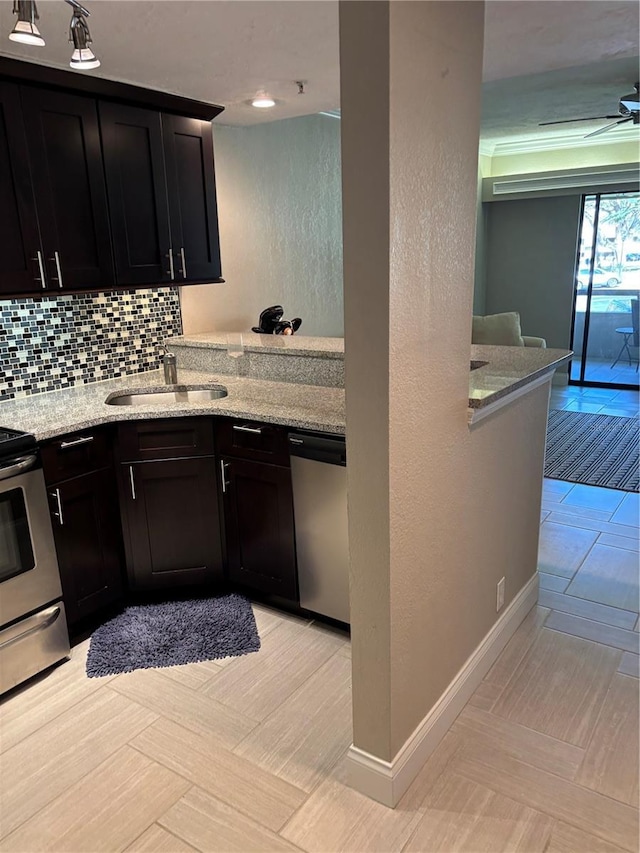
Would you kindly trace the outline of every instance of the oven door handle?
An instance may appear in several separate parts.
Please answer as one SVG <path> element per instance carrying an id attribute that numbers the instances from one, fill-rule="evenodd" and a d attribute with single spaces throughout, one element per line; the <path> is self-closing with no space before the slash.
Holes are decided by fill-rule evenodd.
<path id="1" fill-rule="evenodd" d="M 6 466 L 0 466 L 0 480 L 3 480 L 29 470 L 34 466 L 37 460 L 37 456 L 32 454 L 27 456 L 22 457 L 12 460 L 10 464 Z"/>
<path id="2" fill-rule="evenodd" d="M 0 650 L 1 650 L 31 635 L 47 628 L 59 618 L 61 613 L 61 608 L 56 604 L 25 620 L 29 627 L 24 628 L 22 622 L 5 629 L 1 633 Z"/>

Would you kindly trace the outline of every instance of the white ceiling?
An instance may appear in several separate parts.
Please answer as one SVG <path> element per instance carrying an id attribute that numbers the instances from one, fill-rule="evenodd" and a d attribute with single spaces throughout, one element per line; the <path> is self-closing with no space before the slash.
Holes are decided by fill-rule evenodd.
<path id="1" fill-rule="evenodd" d="M 216 122 L 240 126 L 339 108 L 338 5 L 334 0 L 107 0 L 86 0 L 92 14 L 89 22 L 96 52 L 103 63 L 97 74 L 224 105 L 225 111 Z M 485 50 L 483 100 L 483 138 L 492 142 L 539 134 L 538 121 L 617 112 L 618 96 L 631 90 L 638 76 L 639 4 L 607 0 L 492 0 L 486 4 Z M 70 52 L 67 37 L 70 9 L 62 0 L 39 0 L 40 29 L 47 42 L 45 48 L 29 48 L 7 40 L 13 21 L 11 1 L 0 0 L 0 53 L 66 68 Z M 262 89 L 279 101 L 276 108 L 262 112 L 245 103 Z M 305 94 L 298 95 L 295 80 L 306 80 Z M 585 132 L 599 124 L 585 125 Z"/>

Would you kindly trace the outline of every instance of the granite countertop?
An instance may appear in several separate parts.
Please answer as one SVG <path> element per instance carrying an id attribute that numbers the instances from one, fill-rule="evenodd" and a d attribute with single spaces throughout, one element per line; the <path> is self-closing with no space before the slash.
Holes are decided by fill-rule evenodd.
<path id="1" fill-rule="evenodd" d="M 551 372 L 568 361 L 572 351 L 558 349 L 526 347 L 471 345 L 471 360 L 486 361 L 486 365 L 470 372 L 469 381 L 469 409 L 479 409 L 493 404 Z"/>
<path id="2" fill-rule="evenodd" d="M 287 425 L 293 427 L 337 434 L 345 434 L 344 390 L 290 383 L 261 381 L 178 369 L 178 386 L 165 386 L 162 373 L 158 370 L 36 395 L 0 403 L 0 423 L 3 427 L 29 431 L 40 441 L 110 422 L 195 415 L 220 415 Z M 224 386 L 228 391 L 228 397 L 196 403 L 167 402 L 160 405 L 115 406 L 106 404 L 106 398 L 115 393 L 123 394 L 140 389 L 155 390 L 178 389 L 184 385 L 209 387 L 213 385 Z"/>
<path id="3" fill-rule="evenodd" d="M 301 355 L 314 357 L 343 359 L 344 355 L 344 339 L 340 337 L 318 337 L 299 335 L 290 336 L 259 334 L 249 331 L 239 332 L 216 332 L 177 336 L 168 339 L 164 342 L 170 348 L 174 346 L 184 346 L 217 349 L 240 348 L 248 352 L 288 353 L 294 355 Z"/>
<path id="4" fill-rule="evenodd" d="M 110 422 L 195 415 L 217 415 L 241 418 L 336 434 L 345 434 L 345 389 L 285 382 L 277 382 L 179 369 L 177 386 L 165 386 L 161 370 L 156 370 L 0 403 L 0 424 L 4 427 L 29 431 L 40 441 Z M 570 352 L 565 350 L 510 347 L 494 347 L 474 345 L 471 349 L 471 359 L 488 363 L 470 372 L 468 410 L 477 414 L 506 403 L 511 395 L 552 373 L 555 368 L 569 360 Z M 108 396 L 140 390 L 178 390 L 185 385 L 202 387 L 223 386 L 228 390 L 228 397 L 197 403 L 171 402 L 130 406 L 113 406 L 106 403 Z M 342 339 L 306 338 L 306 341 L 328 341 L 327 358 L 343 357 Z M 212 346 L 206 340 L 216 336 L 202 335 L 202 346 Z M 289 340 L 283 338 L 285 349 L 300 353 L 289 345 Z M 305 353 L 318 352 L 305 343 Z"/>

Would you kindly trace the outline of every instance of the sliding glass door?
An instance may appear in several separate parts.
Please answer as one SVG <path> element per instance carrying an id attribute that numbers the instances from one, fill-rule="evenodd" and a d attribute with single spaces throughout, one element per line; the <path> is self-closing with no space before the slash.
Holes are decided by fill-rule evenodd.
<path id="1" fill-rule="evenodd" d="M 575 355 L 571 365 L 570 383 L 574 384 L 638 388 L 638 357 L 639 353 L 638 304 L 640 293 L 640 192 L 625 192 L 583 196 L 580 242 L 575 274 L 572 345 Z"/>

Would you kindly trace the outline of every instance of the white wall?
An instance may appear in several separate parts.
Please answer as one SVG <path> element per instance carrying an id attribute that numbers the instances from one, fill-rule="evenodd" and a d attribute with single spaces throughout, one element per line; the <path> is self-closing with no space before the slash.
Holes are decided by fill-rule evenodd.
<path id="1" fill-rule="evenodd" d="M 182 287 L 181 298 L 185 334 L 209 331 L 243 331 L 257 324 L 260 311 L 269 305 L 282 304 L 285 318 L 302 317 L 301 335 L 343 336 L 342 251 L 340 171 L 340 121 L 320 115 L 279 121 L 252 127 L 229 127 L 214 125 L 214 138 L 222 263 L 225 284 Z"/>

